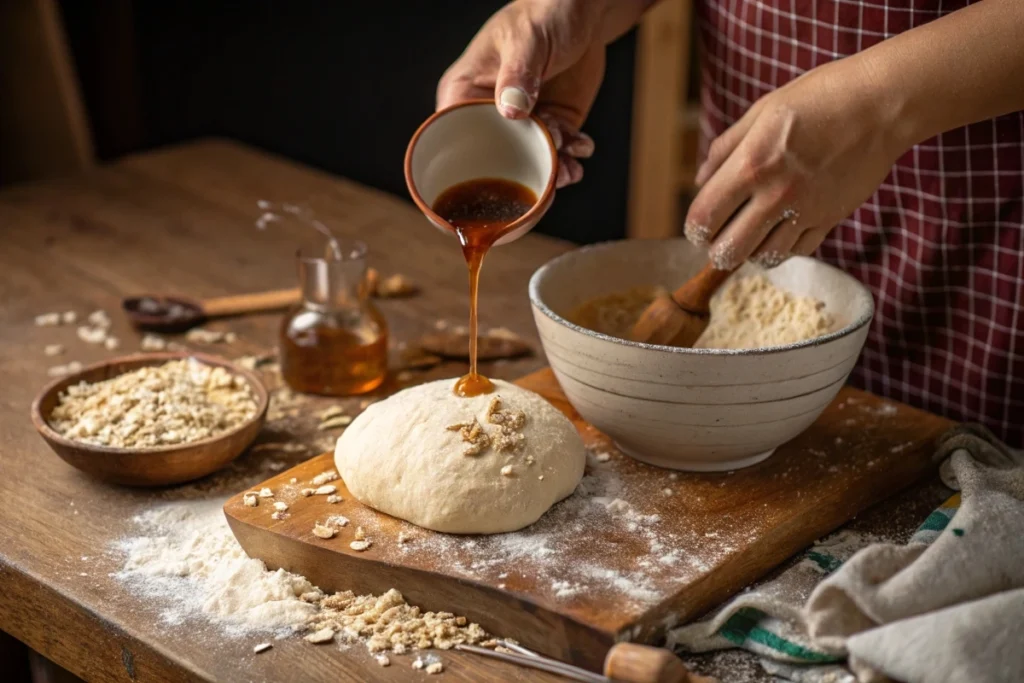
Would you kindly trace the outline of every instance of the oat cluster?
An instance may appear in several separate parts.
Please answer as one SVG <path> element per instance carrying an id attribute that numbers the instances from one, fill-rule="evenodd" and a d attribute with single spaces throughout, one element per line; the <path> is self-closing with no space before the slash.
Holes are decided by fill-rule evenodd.
<path id="1" fill-rule="evenodd" d="M 349 590 L 327 596 L 317 593 L 303 595 L 301 599 L 318 604 L 320 610 L 305 626 L 313 635 L 327 631 L 346 640 L 364 640 L 370 652 L 391 651 L 399 655 L 410 650 L 434 648 L 448 650 L 461 643 L 477 644 L 489 637 L 478 624 L 468 622 L 466 618 L 446 612 L 421 612 L 420 607 L 410 606 L 399 591 L 392 589 L 381 596 L 367 595 L 357 596 Z"/>
<path id="2" fill-rule="evenodd" d="M 475 418 L 469 422 L 451 424 L 445 428 L 449 431 L 459 431 L 463 441 L 468 444 L 463 451 L 464 455 L 471 456 L 478 455 L 487 450 L 490 446 L 490 437 Z"/>
<path id="3" fill-rule="evenodd" d="M 141 368 L 104 381 L 69 386 L 48 418 L 52 428 L 65 437 L 82 442 L 121 448 L 149 448 L 190 443 L 218 435 L 235 428 L 255 415 L 258 406 L 246 382 L 223 368 L 209 366 L 192 359 L 183 359 L 157 366 Z"/>
<path id="4" fill-rule="evenodd" d="M 486 415 L 488 423 L 495 425 L 499 428 L 491 433 L 491 444 L 496 452 L 516 452 L 522 447 L 525 441 L 525 437 L 521 430 L 525 426 L 526 416 L 523 411 L 513 410 L 502 410 L 501 396 L 494 396 L 489 404 Z"/>
<path id="5" fill-rule="evenodd" d="M 521 432 L 526 422 L 526 414 L 521 410 L 502 410 L 501 396 L 496 396 L 491 399 L 486 412 L 486 422 L 497 427 L 489 432 L 475 418 L 468 422 L 452 424 L 445 428 L 449 431 L 458 431 L 467 445 L 463 452 L 467 456 L 479 455 L 490 448 L 499 453 L 520 451 L 525 442 L 525 435 Z"/>

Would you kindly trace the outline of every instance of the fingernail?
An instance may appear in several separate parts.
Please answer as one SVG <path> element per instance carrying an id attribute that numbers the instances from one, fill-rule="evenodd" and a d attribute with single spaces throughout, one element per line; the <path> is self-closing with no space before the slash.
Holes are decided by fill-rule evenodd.
<path id="1" fill-rule="evenodd" d="M 736 266 L 736 250 L 732 240 L 727 238 L 714 246 L 709 253 L 709 257 L 713 267 L 717 270 L 733 270 Z"/>
<path id="2" fill-rule="evenodd" d="M 504 88 L 501 92 L 499 98 L 499 104 L 507 110 L 509 114 L 527 114 L 530 110 L 530 105 L 529 98 L 524 90 L 517 87 L 510 86 Z"/>
<path id="3" fill-rule="evenodd" d="M 552 141 L 557 151 L 561 151 L 563 144 L 563 136 L 561 131 L 558 126 L 550 122 L 549 122 L 547 126 L 549 134 L 551 135 Z"/>
<path id="4" fill-rule="evenodd" d="M 789 258 L 789 254 L 780 251 L 770 250 L 755 255 L 751 260 L 762 268 L 769 269 L 773 268 L 779 265 Z"/>
<path id="5" fill-rule="evenodd" d="M 556 188 L 560 189 L 572 183 L 571 173 L 564 163 L 561 163 L 558 168 L 556 180 Z"/>
<path id="6" fill-rule="evenodd" d="M 684 235 L 691 243 L 697 246 L 703 246 L 707 244 L 710 236 L 710 231 L 708 227 L 689 220 L 684 223 Z"/>
<path id="7" fill-rule="evenodd" d="M 565 151 L 571 155 L 578 158 L 590 158 L 593 154 L 595 150 L 595 144 L 592 138 L 585 133 L 580 132 L 573 141 L 568 144 Z"/>

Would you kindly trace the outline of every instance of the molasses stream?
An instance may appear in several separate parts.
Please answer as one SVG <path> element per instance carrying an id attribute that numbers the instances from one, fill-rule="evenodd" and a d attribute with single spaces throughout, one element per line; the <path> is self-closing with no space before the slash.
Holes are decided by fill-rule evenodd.
<path id="1" fill-rule="evenodd" d="M 455 387 L 455 393 L 464 398 L 489 393 L 493 388 L 491 381 L 477 372 L 478 320 L 478 287 L 480 270 L 484 258 L 490 247 L 506 233 L 510 225 L 529 211 L 538 200 L 534 192 L 520 183 L 500 178 L 482 178 L 455 184 L 440 194 L 431 208 L 453 228 L 459 239 L 468 268 L 470 303 L 469 337 L 470 341 L 470 372 L 460 379 Z"/>

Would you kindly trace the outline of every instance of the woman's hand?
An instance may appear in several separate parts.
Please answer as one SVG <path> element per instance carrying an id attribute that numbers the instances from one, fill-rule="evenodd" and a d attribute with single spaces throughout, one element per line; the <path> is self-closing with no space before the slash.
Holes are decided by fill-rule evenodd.
<path id="1" fill-rule="evenodd" d="M 441 109 L 467 99 L 493 97 L 502 115 L 515 119 L 524 118 L 533 110 L 545 122 L 559 151 L 558 188 L 578 181 L 584 172 L 579 160 L 590 157 L 594 151 L 594 140 L 579 130 L 591 107 L 603 78 L 606 40 L 609 34 L 604 25 L 608 19 L 606 0 L 516 0 L 495 13 L 480 30 L 460 57 L 446 72 L 437 87 L 437 108 Z"/>
<path id="2" fill-rule="evenodd" d="M 848 216 L 876 190 L 900 154 L 912 144 L 894 134 L 898 106 L 888 104 L 886 91 L 875 82 L 872 70 L 852 57 L 818 67 L 757 101 L 745 115 L 711 144 L 707 159 L 698 172 L 697 183 L 701 188 L 688 211 L 685 233 L 692 243 L 710 245 L 709 256 L 717 268 L 730 270 L 749 258 L 766 267 L 777 265 L 791 254 L 811 254 L 835 225 Z"/>

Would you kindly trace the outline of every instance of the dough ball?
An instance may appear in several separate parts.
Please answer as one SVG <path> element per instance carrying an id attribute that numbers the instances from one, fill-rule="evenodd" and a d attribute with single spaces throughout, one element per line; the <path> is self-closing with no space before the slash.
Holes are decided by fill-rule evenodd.
<path id="1" fill-rule="evenodd" d="M 448 379 L 415 386 L 368 407 L 338 439 L 335 455 L 336 465 L 352 496 L 368 506 L 426 528 L 449 533 L 500 533 L 518 530 L 535 522 L 554 504 L 572 494 L 584 474 L 585 448 L 570 420 L 540 396 L 503 381 L 496 381 L 493 393 L 466 399 L 453 394 L 454 380 Z"/>

